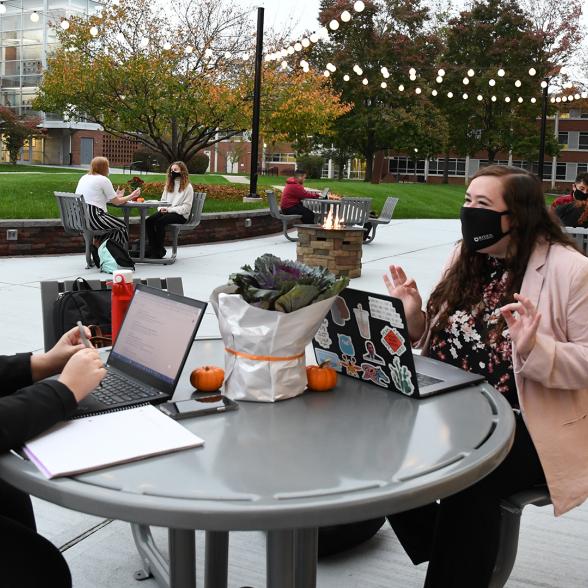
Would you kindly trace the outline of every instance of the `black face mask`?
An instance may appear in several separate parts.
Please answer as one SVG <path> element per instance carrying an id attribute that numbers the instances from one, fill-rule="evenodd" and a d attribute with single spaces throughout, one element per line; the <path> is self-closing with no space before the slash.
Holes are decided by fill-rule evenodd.
<path id="1" fill-rule="evenodd" d="M 462 233 L 465 246 L 471 253 L 494 245 L 511 231 L 503 232 L 501 228 L 501 217 L 511 213 L 508 211 L 498 212 L 490 209 L 469 207 L 462 207 L 460 214 Z"/>
<path id="2" fill-rule="evenodd" d="M 171 172 L 170 173 L 170 177 L 175 180 L 181 177 L 181 172 L 177 172 L 173 171 Z"/>
<path id="3" fill-rule="evenodd" d="M 583 192 L 579 189 L 575 189 L 573 195 L 575 199 L 580 201 L 584 201 L 588 199 L 588 193 Z"/>

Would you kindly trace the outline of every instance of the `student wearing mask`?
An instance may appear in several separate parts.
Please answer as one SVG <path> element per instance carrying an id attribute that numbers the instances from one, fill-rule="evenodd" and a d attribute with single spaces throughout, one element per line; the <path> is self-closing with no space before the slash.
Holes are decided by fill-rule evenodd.
<path id="1" fill-rule="evenodd" d="M 109 178 L 109 163 L 106 157 L 96 157 L 91 160 L 89 172 L 80 178 L 76 188 L 76 194 L 82 194 L 88 207 L 91 229 L 109 231 L 101 239 L 110 239 L 118 244 L 126 251 L 128 250 L 128 230 L 123 220 L 107 213 L 107 203 L 118 205 L 123 204 L 138 197 L 140 193 L 139 187 L 129 195 L 124 197 L 124 188 L 119 188 L 115 190 Z"/>
<path id="2" fill-rule="evenodd" d="M 179 161 L 171 164 L 168 169 L 166 185 L 161 198 L 163 202 L 169 202 L 168 206 L 158 208 L 156 213 L 147 218 L 146 225 L 148 244 L 146 255 L 152 258 L 163 258 L 167 254 L 164 246 L 166 225 L 171 224 L 185 224 L 189 217 L 192 207 L 194 192 L 185 163 Z"/>
<path id="3" fill-rule="evenodd" d="M 43 354 L 19 354 L 12 356 L 0 356 L 0 379 L 2 386 L 0 393 L 0 452 L 18 449 L 25 442 L 48 429 L 72 413 L 79 402 L 99 384 L 106 372 L 96 349 L 85 348 L 80 339 L 79 328 L 75 328 L 64 334 L 51 350 Z M 53 588 L 71 588 L 71 577 L 67 564 L 58 549 L 37 532 L 32 506 L 29 496 L 0 479 L 0 539 L 1 549 L 0 584 L 6 588 L 37 588 L 44 585 Z M 60 374 L 57 379 L 44 379 L 56 374 Z M 86 335 L 90 337 L 90 330 L 85 326 Z"/>
<path id="4" fill-rule="evenodd" d="M 458 244 L 424 309 L 415 281 L 408 278 L 401 267 L 392 265 L 384 280 L 390 294 L 403 300 L 410 337 L 429 356 L 485 375 L 489 383 L 509 401 L 515 414 L 516 428 L 513 446 L 504 461 L 489 475 L 463 491 L 432 504 L 387 517 L 413 563 L 429 562 L 425 588 L 484 588 L 489 585 L 499 548 L 500 500 L 516 492 L 547 482 L 556 517 L 581 504 L 588 496 L 588 329 L 588 261 L 546 211 L 541 181 L 522 169 L 491 165 L 478 171 L 468 186 L 461 214 L 463 240 Z"/>
<path id="5" fill-rule="evenodd" d="M 563 226 L 588 228 L 588 174 L 582 174 L 577 177 L 575 182 L 572 187 L 572 192 L 567 201 L 555 206 L 555 213 Z M 560 199 L 556 199 L 555 203 Z"/>

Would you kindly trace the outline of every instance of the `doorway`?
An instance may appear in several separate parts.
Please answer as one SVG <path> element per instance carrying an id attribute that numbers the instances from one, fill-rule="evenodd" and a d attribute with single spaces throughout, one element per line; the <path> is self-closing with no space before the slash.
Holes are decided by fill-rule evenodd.
<path id="1" fill-rule="evenodd" d="M 80 164 L 90 164 L 90 163 L 94 156 L 93 154 L 94 140 L 93 138 L 86 138 L 82 137 L 80 141 Z"/>

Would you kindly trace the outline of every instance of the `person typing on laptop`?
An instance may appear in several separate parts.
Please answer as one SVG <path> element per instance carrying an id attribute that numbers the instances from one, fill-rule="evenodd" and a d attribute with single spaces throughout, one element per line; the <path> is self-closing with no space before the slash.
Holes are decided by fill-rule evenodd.
<path id="1" fill-rule="evenodd" d="M 469 185 L 461 212 L 462 238 L 423 310 L 417 285 L 400 266 L 392 265 L 384 280 L 390 295 L 402 299 L 411 340 L 423 349 L 424 354 L 485 375 L 489 383 L 502 393 L 515 410 L 516 428 L 514 443 L 505 460 L 488 476 L 462 492 L 425 507 L 387 517 L 413 563 L 429 562 L 425 588 L 483 588 L 489 585 L 498 553 L 501 500 L 516 492 L 547 482 L 556 516 L 582 503 L 588 496 L 588 386 L 586 376 L 588 372 L 588 262 L 547 212 L 540 180 L 522 169 L 491 165 L 477 172 Z"/>
<path id="2" fill-rule="evenodd" d="M 4 452 L 21 446 L 24 442 L 48 429 L 71 414 L 76 409 L 78 402 L 84 398 L 100 383 L 106 372 L 97 351 L 84 346 L 80 337 L 79 328 L 75 327 L 63 335 L 53 348 L 45 354 L 19 354 L 12 356 L 0 356 L 0 380 L 2 384 L 0 395 L 0 451 Z M 25 588 L 45 585 L 57 588 L 71 587 L 71 578 L 67 564 L 57 548 L 37 533 L 30 497 L 0 479 L 0 541 L 2 545 L 2 585 L 8 588 Z M 44 380 L 49 377 L 60 373 L 59 379 Z M 90 337 L 90 331 L 85 327 L 86 334 Z"/>

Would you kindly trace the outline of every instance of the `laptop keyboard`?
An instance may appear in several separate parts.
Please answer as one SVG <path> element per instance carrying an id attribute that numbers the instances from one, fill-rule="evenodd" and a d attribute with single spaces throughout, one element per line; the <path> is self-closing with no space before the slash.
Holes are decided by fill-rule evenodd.
<path id="1" fill-rule="evenodd" d="M 436 378 L 417 372 L 417 381 L 419 389 L 421 389 L 429 385 L 436 384 L 444 381 Z"/>
<path id="2" fill-rule="evenodd" d="M 147 401 L 160 395 L 157 391 L 149 391 L 133 382 L 113 373 L 108 373 L 102 382 L 101 386 L 92 392 L 92 396 L 104 404 L 110 406 L 137 400 Z"/>

